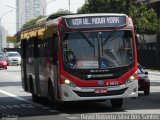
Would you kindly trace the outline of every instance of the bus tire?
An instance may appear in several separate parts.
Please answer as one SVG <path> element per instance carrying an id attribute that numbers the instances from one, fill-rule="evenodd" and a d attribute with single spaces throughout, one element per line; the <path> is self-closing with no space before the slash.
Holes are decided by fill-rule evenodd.
<path id="1" fill-rule="evenodd" d="M 111 99 L 111 104 L 113 108 L 122 108 L 123 103 L 123 99 L 121 98 L 117 99 Z"/>
<path id="2" fill-rule="evenodd" d="M 50 100 L 53 107 L 59 109 L 63 108 L 61 107 L 61 103 L 60 103 L 56 101 L 53 87 L 52 83 L 49 79 L 49 86 L 48 84 L 49 88 L 48 90 L 49 94 L 49 100 Z"/>
<path id="3" fill-rule="evenodd" d="M 30 82 L 31 82 L 31 88 L 32 100 L 34 102 L 39 102 L 40 101 L 40 97 L 34 93 L 34 87 L 32 79 Z"/>
<path id="4" fill-rule="evenodd" d="M 150 94 L 150 90 L 145 90 L 144 93 L 144 95 L 149 95 Z"/>
<path id="5" fill-rule="evenodd" d="M 54 103 L 55 103 L 55 95 L 54 95 L 52 82 L 49 80 L 48 89 L 49 87 L 48 92 L 49 96 L 49 100 Z"/>
<path id="6" fill-rule="evenodd" d="M 39 96 L 36 95 L 32 93 L 32 101 L 35 102 L 39 102 L 40 100 Z"/>

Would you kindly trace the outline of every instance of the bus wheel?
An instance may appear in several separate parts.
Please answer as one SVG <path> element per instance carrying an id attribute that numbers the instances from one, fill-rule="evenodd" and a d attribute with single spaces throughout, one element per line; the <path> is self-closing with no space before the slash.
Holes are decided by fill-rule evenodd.
<path id="1" fill-rule="evenodd" d="M 150 94 L 150 90 L 145 90 L 144 93 L 145 95 L 149 95 Z"/>
<path id="2" fill-rule="evenodd" d="M 31 88 L 32 100 L 34 102 L 39 102 L 40 101 L 40 97 L 34 93 L 34 89 L 33 82 L 31 84 Z"/>
<path id="3" fill-rule="evenodd" d="M 123 103 L 123 99 L 111 99 L 111 104 L 113 108 L 122 108 Z"/>
<path id="4" fill-rule="evenodd" d="M 51 82 L 49 82 L 49 100 L 54 104 L 56 104 L 55 96 L 53 86 Z"/>
<path id="5" fill-rule="evenodd" d="M 48 87 L 49 85 L 49 91 L 48 89 L 49 93 L 49 99 L 51 102 L 52 106 L 58 109 L 62 109 L 61 103 L 60 103 L 56 101 L 54 91 L 53 86 L 50 80 Z"/>
<path id="6" fill-rule="evenodd" d="M 32 101 L 35 102 L 39 102 L 40 100 L 39 96 L 36 95 L 32 93 Z"/>

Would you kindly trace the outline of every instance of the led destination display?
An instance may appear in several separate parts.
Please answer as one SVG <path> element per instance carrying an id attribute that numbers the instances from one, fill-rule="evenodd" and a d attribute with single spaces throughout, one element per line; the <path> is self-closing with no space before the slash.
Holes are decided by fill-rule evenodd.
<path id="1" fill-rule="evenodd" d="M 99 16 L 95 17 L 96 16 L 92 17 L 87 17 L 71 18 L 67 18 L 66 20 L 68 27 L 73 28 L 88 28 L 103 27 L 118 27 L 126 25 L 126 16 L 103 16 L 97 17 Z"/>

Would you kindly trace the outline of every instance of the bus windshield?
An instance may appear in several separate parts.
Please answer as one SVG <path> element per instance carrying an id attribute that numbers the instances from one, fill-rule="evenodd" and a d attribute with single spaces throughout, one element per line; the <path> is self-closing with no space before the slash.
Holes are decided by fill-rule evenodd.
<path id="1" fill-rule="evenodd" d="M 64 65 L 72 69 L 98 69 L 113 68 L 125 66 L 133 62 L 133 40 L 132 31 L 128 30 L 118 30 L 114 31 L 97 31 L 83 32 L 85 31 L 78 32 L 80 31 L 64 33 L 64 37 L 62 43 L 63 55 L 63 59 Z"/>

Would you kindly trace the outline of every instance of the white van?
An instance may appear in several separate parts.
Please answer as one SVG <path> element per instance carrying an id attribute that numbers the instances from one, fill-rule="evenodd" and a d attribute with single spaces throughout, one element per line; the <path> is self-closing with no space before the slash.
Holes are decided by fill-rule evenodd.
<path id="1" fill-rule="evenodd" d="M 21 57 L 19 53 L 17 52 L 6 52 L 6 57 L 8 66 L 9 65 L 21 65 Z"/>

